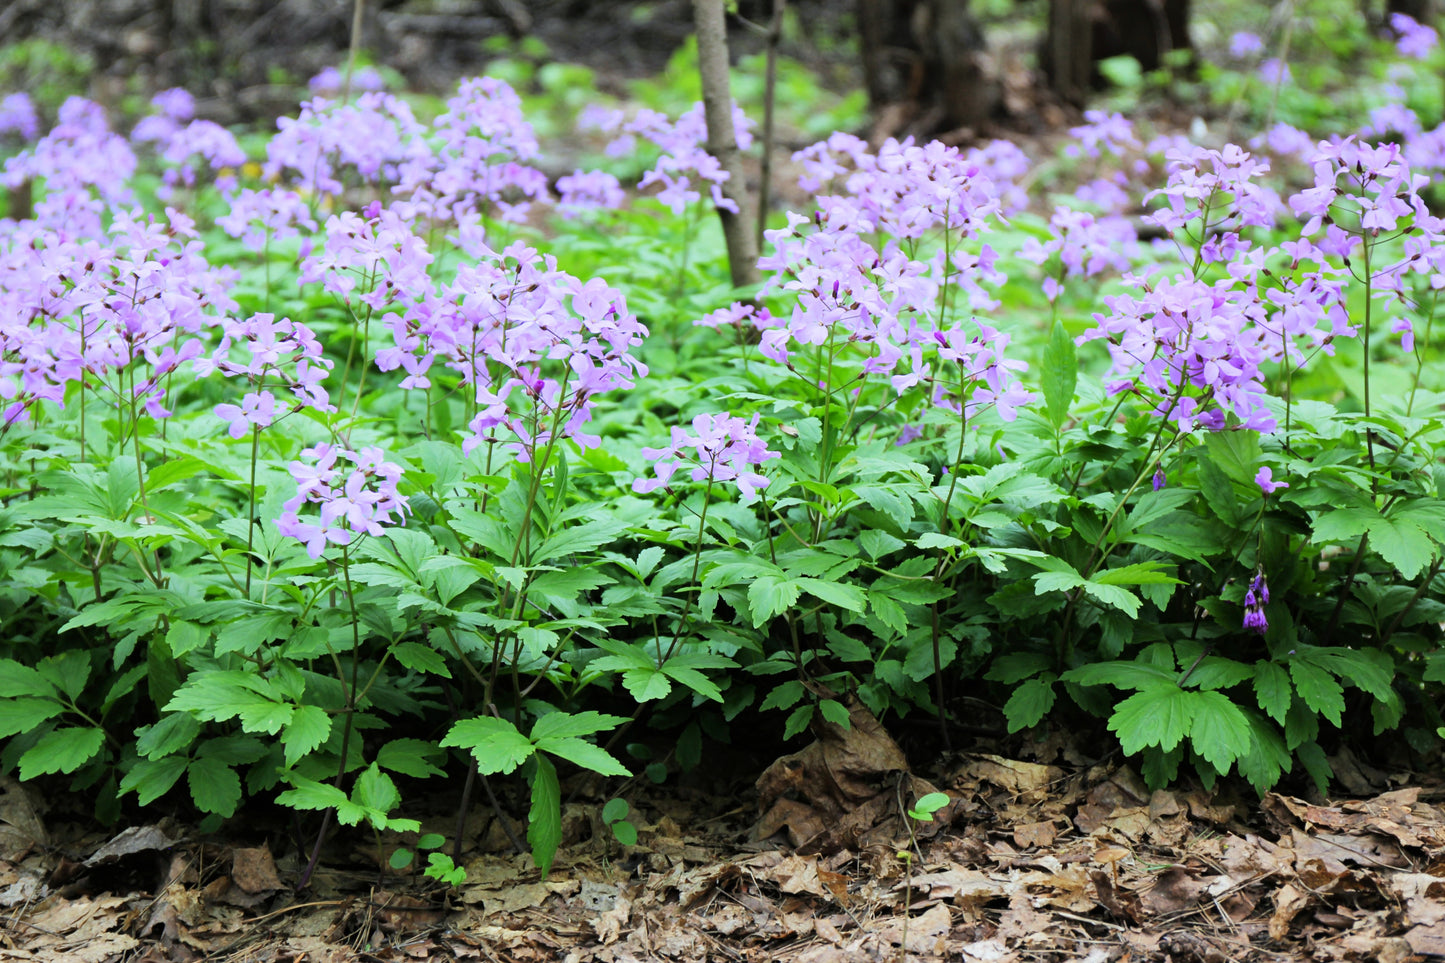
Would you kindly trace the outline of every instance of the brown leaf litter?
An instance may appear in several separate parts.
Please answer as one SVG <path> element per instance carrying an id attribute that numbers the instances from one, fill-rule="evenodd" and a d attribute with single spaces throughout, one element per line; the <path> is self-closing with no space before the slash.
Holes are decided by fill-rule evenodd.
<path id="1" fill-rule="evenodd" d="M 851 702 L 849 729 L 818 721 L 811 746 L 776 761 L 757 781 L 755 807 L 681 786 L 628 794 L 639 843 L 620 848 L 597 816 L 602 800 L 570 801 L 564 813 L 565 843 L 546 879 L 479 813 L 468 822 L 465 883 L 449 890 L 419 876 L 381 877 L 385 854 L 415 839 L 390 835 L 361 862 L 364 840 L 337 841 L 305 895 L 290 889 L 305 860 L 283 832 L 233 845 L 200 838 L 166 824 L 133 827 L 107 838 L 68 837 L 30 789 L 0 782 L 0 961 L 325 963 L 443 960 L 489 963 L 695 961 L 858 963 L 865 961 L 1176 961 L 1180 963 L 1299 960 L 1422 963 L 1445 958 L 1445 796 L 1438 782 L 1338 801 L 1199 790 L 1150 791 L 1130 767 L 1087 763 L 1056 745 L 1024 760 L 984 752 L 959 755 L 924 779 L 910 773 L 905 755 L 866 709 Z M 938 785 L 951 804 L 910 836 L 903 812 Z"/>

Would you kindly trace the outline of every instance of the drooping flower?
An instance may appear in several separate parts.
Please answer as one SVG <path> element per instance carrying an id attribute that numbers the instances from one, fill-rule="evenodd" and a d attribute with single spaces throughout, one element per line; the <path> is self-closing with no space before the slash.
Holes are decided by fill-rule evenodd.
<path id="1" fill-rule="evenodd" d="M 1269 591 L 1263 571 L 1257 571 L 1247 590 L 1245 598 L 1245 614 L 1243 620 L 1243 627 L 1254 631 L 1260 635 L 1264 635 L 1268 628 L 1268 622 L 1263 607 L 1269 603 Z"/>
<path id="2" fill-rule="evenodd" d="M 1290 487 L 1287 482 L 1280 481 L 1276 482 L 1272 478 L 1272 469 L 1268 466 L 1262 466 L 1253 479 L 1266 495 L 1274 493 L 1278 489 Z"/>

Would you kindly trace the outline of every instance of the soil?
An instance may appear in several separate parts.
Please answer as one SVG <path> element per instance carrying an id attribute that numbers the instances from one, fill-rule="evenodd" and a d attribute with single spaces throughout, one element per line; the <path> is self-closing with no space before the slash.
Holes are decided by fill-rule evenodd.
<path id="1" fill-rule="evenodd" d="M 563 813 L 564 843 L 546 877 L 508 841 L 520 833 L 518 786 L 496 783 L 505 816 L 481 805 L 466 815 L 461 856 L 467 879 L 455 887 L 385 869 L 394 849 L 415 845 L 415 835 L 333 834 L 306 889 L 296 891 L 311 843 L 278 813 L 244 812 L 216 834 L 168 821 L 97 835 L 87 818 L 10 781 L 0 784 L 0 960 L 109 961 L 506 961 L 786 961 L 798 963 L 885 961 L 1181 961 L 1379 960 L 1398 963 L 1445 956 L 1445 785 L 1437 778 L 1386 775 L 1346 753 L 1331 759 L 1348 798 L 1310 799 L 1234 786 L 1149 791 L 1129 766 L 1085 755 L 1072 735 L 1003 745 L 991 740 L 943 757 L 921 777 L 909 771 L 904 753 L 866 711 L 854 705 L 848 730 L 821 722 L 807 748 L 779 759 L 754 782 L 711 764 L 708 776 L 675 773 L 661 786 L 638 780 L 621 786 L 576 777 Z M 626 799 L 638 842 L 624 847 L 600 818 L 609 798 Z M 950 802 L 929 822 L 903 816 L 919 795 L 944 790 Z M 414 812 L 426 830 L 452 835 L 454 812 Z"/>

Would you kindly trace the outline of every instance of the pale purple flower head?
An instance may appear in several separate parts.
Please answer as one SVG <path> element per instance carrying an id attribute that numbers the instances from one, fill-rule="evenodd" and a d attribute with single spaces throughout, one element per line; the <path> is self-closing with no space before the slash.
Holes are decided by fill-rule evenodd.
<path id="1" fill-rule="evenodd" d="M 1438 44 L 1439 38 L 1437 31 L 1432 27 L 1421 24 L 1405 13 L 1398 12 L 1391 14 L 1390 25 L 1396 36 L 1396 46 L 1401 55 L 1417 59 L 1427 59 Z"/>
<path id="2" fill-rule="evenodd" d="M 1262 571 L 1258 571 L 1251 581 L 1245 595 L 1245 614 L 1243 620 L 1243 627 L 1263 636 L 1267 632 L 1268 624 L 1263 607 L 1269 603 L 1270 597 L 1268 586 Z"/>
<path id="3" fill-rule="evenodd" d="M 23 92 L 16 92 L 5 96 L 0 102 L 0 138 L 14 134 L 23 142 L 35 141 L 39 134 L 39 118 L 34 104 L 29 95 Z"/>
<path id="4" fill-rule="evenodd" d="M 1272 478 L 1272 468 L 1268 466 L 1262 466 L 1253 479 L 1266 495 L 1274 493 L 1278 489 L 1290 487 L 1287 482 L 1280 481 L 1276 482 Z"/>
<path id="5" fill-rule="evenodd" d="M 1229 51 L 1231 56 L 1237 59 L 1244 59 L 1258 54 L 1263 51 L 1264 45 L 1259 36 L 1251 32 L 1245 31 L 1239 31 L 1231 35 L 1229 46 Z"/>
<path id="6" fill-rule="evenodd" d="M 695 435 L 675 426 L 671 430 L 671 444 L 661 448 L 643 448 L 643 457 L 654 460 L 655 478 L 637 478 L 632 486 L 636 492 L 643 493 L 668 485 L 679 467 L 689 463 L 693 465 L 690 476 L 693 481 L 734 482 L 746 500 L 751 499 L 758 489 L 767 487 L 769 479 L 753 470 L 753 466 L 780 457 L 780 453 L 768 450 L 765 443 L 757 437 L 758 414 L 748 421 L 738 417 L 720 413 L 698 415 L 692 422 Z"/>
<path id="7" fill-rule="evenodd" d="M 305 544 L 308 556 L 319 559 L 330 545 L 349 546 L 358 535 L 383 535 L 387 526 L 401 522 L 409 509 L 407 496 L 397 493 L 397 484 L 403 473 L 402 466 L 386 461 L 380 448 L 364 448 L 358 453 L 325 444 L 319 444 L 302 452 L 302 460 L 290 462 L 289 469 L 298 487 L 297 494 L 283 505 L 283 512 L 274 522 L 283 536 L 296 538 Z M 339 459 L 351 462 L 350 470 L 337 465 Z M 314 516 L 306 508 L 312 504 L 318 507 Z"/>

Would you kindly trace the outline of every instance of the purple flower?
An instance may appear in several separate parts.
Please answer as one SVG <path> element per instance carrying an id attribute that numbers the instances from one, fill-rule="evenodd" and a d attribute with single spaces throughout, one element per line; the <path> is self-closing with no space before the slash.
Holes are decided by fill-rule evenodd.
<path id="1" fill-rule="evenodd" d="M 1281 481 L 1279 482 L 1272 481 L 1272 469 L 1268 466 L 1262 466 L 1253 479 L 1266 495 L 1271 494 L 1281 488 L 1289 488 L 1289 483 Z"/>
<path id="2" fill-rule="evenodd" d="M 275 416 L 275 397 L 268 391 L 247 393 L 243 398 L 241 406 L 222 404 L 215 407 L 214 412 L 219 418 L 230 423 L 228 432 L 232 438 L 240 439 L 249 432 L 252 427 L 265 428 L 273 423 Z"/>
<path id="3" fill-rule="evenodd" d="M 39 133 L 39 120 L 34 104 L 29 95 L 23 92 L 15 92 L 0 99 L 0 137 L 10 134 L 16 134 L 22 142 L 29 142 L 35 140 Z"/>
<path id="4" fill-rule="evenodd" d="M 1403 350 L 1408 353 L 1413 352 L 1415 343 L 1413 326 L 1410 320 L 1405 318 L 1397 318 L 1391 326 L 1391 332 L 1401 334 L 1401 345 Z"/>
<path id="5" fill-rule="evenodd" d="M 1262 636 L 1267 632 L 1268 624 L 1263 607 L 1269 603 L 1269 591 L 1263 572 L 1259 571 L 1252 579 L 1245 596 L 1245 614 L 1243 620 L 1243 627 L 1254 631 Z"/>
<path id="6" fill-rule="evenodd" d="M 1158 491 L 1167 486 L 1167 477 L 1162 469 L 1158 469 L 1154 474 L 1152 480 L 1152 487 L 1153 491 Z"/>
<path id="7" fill-rule="evenodd" d="M 274 522 L 283 536 L 296 538 L 304 543 L 309 556 L 315 560 L 324 554 L 328 545 L 349 546 L 357 535 L 382 535 L 386 526 L 400 522 L 409 509 L 407 496 L 398 494 L 397 485 L 404 471 L 399 465 L 386 461 L 380 448 L 365 448 L 359 453 L 320 444 L 301 452 L 304 461 L 291 461 L 289 469 L 298 486 L 297 494 L 284 503 L 282 513 Z M 316 521 L 303 520 L 299 513 L 310 505 L 318 506 Z M 338 459 L 349 461 L 353 467 L 348 471 L 337 466 Z"/>
<path id="8" fill-rule="evenodd" d="M 746 500 L 751 499 L 757 490 L 768 486 L 769 480 L 750 467 L 780 457 L 780 453 L 769 450 L 756 434 L 759 416 L 755 414 L 750 422 L 727 414 L 699 414 L 692 422 L 695 436 L 678 427 L 671 428 L 671 445 L 661 448 L 643 448 L 643 457 L 654 460 L 655 478 L 637 478 L 632 486 L 636 492 L 643 493 L 668 485 L 678 468 L 686 462 L 692 463 L 691 480 L 696 481 L 734 481 Z"/>
<path id="9" fill-rule="evenodd" d="M 1237 59 L 1243 59 L 1262 52 L 1264 48 L 1263 42 L 1256 34 L 1245 31 L 1239 31 L 1231 35 L 1229 46 L 1229 51 L 1231 56 Z"/>
<path id="10" fill-rule="evenodd" d="M 1426 59 L 1436 47 L 1439 39 L 1437 31 L 1433 28 L 1419 23 L 1405 13 L 1396 12 L 1390 15 L 1390 25 L 1397 37 L 1396 46 L 1401 55 L 1417 59 Z"/>

